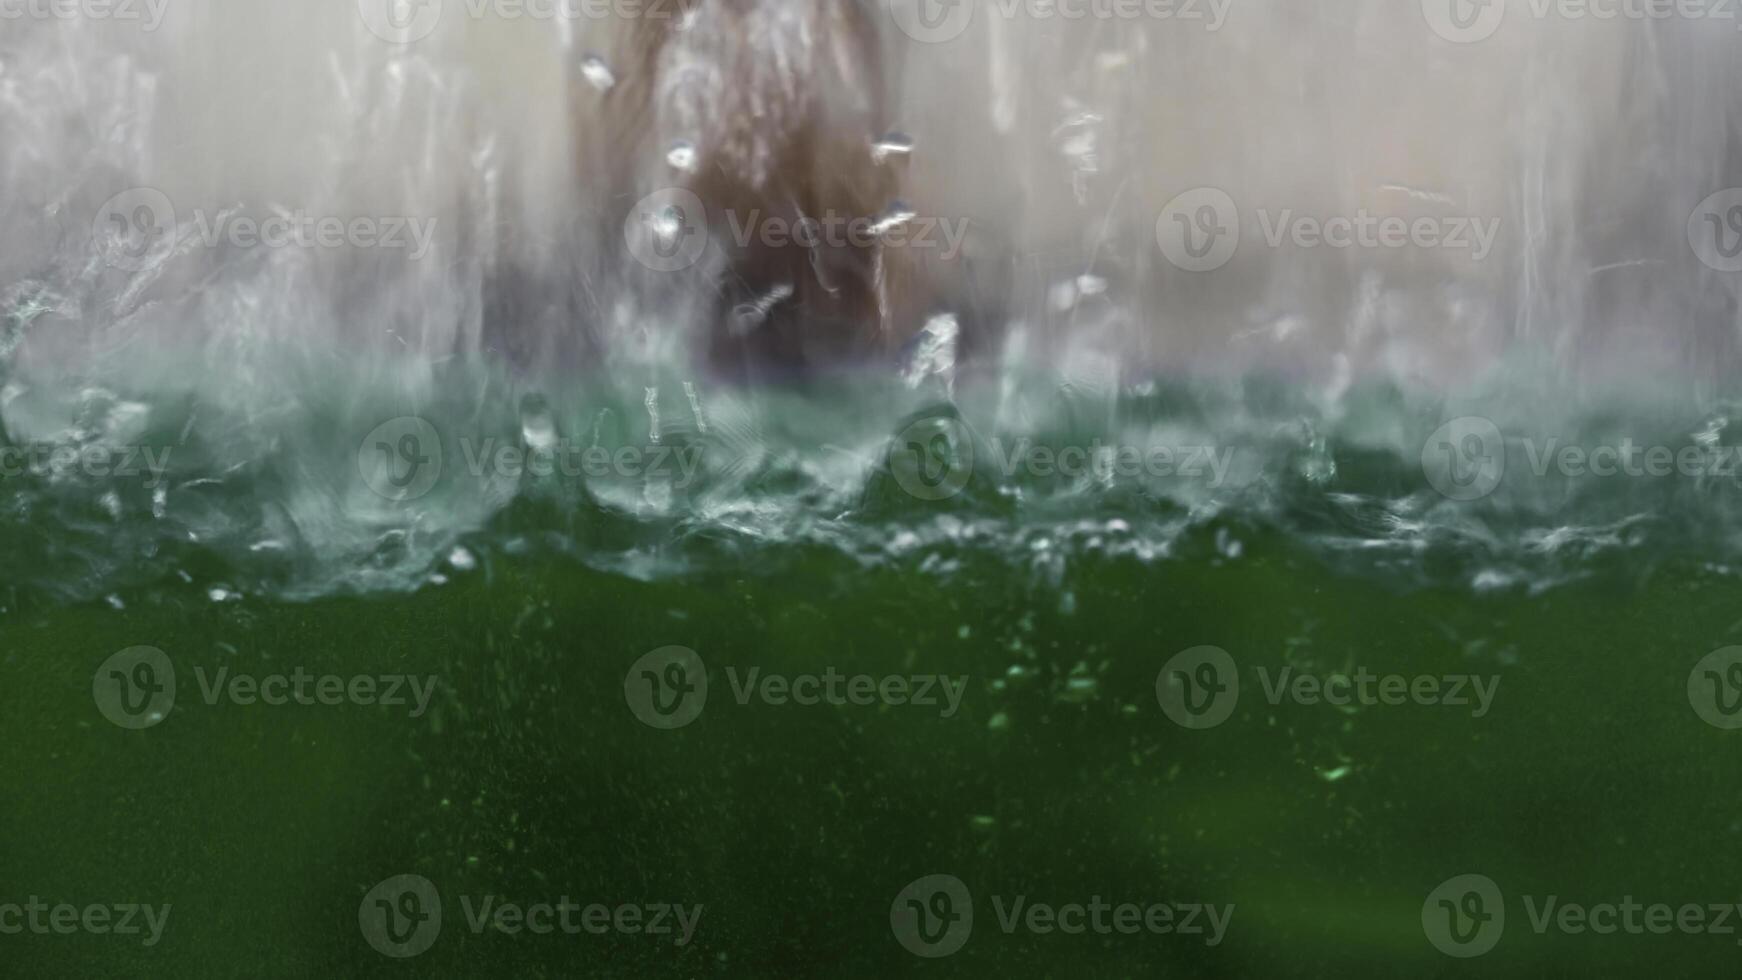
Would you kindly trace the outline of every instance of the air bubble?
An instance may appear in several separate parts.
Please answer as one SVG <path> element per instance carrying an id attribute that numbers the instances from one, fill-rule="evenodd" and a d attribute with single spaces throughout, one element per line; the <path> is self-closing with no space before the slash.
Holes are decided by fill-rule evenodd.
<path id="1" fill-rule="evenodd" d="M 694 171 L 697 164 L 698 156 L 697 151 L 693 144 L 686 141 L 678 141 L 671 146 L 666 155 L 666 161 L 673 168 L 682 172 L 689 173 Z"/>

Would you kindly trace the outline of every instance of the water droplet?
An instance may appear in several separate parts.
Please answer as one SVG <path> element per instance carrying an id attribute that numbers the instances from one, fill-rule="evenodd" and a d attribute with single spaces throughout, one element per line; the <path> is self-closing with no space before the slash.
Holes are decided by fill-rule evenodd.
<path id="1" fill-rule="evenodd" d="M 693 172 L 697 164 L 698 154 L 694 145 L 686 141 L 678 141 L 671 146 L 666 155 L 667 163 L 673 168 L 686 173 Z"/>
<path id="2" fill-rule="evenodd" d="M 1321 770 L 1317 773 L 1322 779 L 1329 783 L 1334 783 L 1339 781 L 1351 774 L 1354 769 L 1350 766 L 1345 765 L 1326 770 Z"/>
<path id="3" fill-rule="evenodd" d="M 873 160 L 880 163 L 894 156 L 909 156 L 913 151 L 916 143 L 912 137 L 900 132 L 890 132 L 871 144 Z"/>
<path id="4" fill-rule="evenodd" d="M 530 394 L 521 399 L 521 421 L 523 438 L 528 448 L 537 451 L 545 451 L 554 447 L 557 440 L 557 429 L 546 399 L 538 395 Z"/>
<path id="5" fill-rule="evenodd" d="M 476 559 L 469 550 L 463 547 L 455 547 L 449 556 L 448 562 L 457 571 L 472 571 L 476 566 Z"/>
<path id="6" fill-rule="evenodd" d="M 647 220 L 648 227 L 656 239 L 656 247 L 661 250 L 661 254 L 673 253 L 688 233 L 684 213 L 677 207 L 668 207 L 650 216 Z"/>
<path id="7" fill-rule="evenodd" d="M 1316 428 L 1310 420 L 1303 419 L 1300 423 L 1302 450 L 1295 461 L 1295 469 L 1302 478 L 1315 485 L 1324 485 L 1337 476 L 1337 465 L 1325 437 L 1317 433 Z"/>
<path id="8" fill-rule="evenodd" d="M 1100 691 L 1097 678 L 1084 676 L 1070 678 L 1058 695 L 1058 700 L 1068 703 L 1079 704 L 1086 703 L 1095 699 Z"/>
<path id="9" fill-rule="evenodd" d="M 902 227 L 917 216 L 917 212 L 903 202 L 897 201 L 890 205 L 883 214 L 871 227 L 871 235 L 876 236 L 881 236 Z"/>
<path id="10" fill-rule="evenodd" d="M 581 62 L 580 67 L 583 77 L 600 92 L 610 91 L 617 83 L 616 76 L 606 62 L 598 55 L 591 54 L 584 57 Z"/>
<path id="11" fill-rule="evenodd" d="M 793 285 L 786 283 L 779 283 L 768 294 L 752 302 L 739 305 L 733 309 L 730 329 L 735 336 L 744 336 L 763 324 L 771 310 L 794 295 Z"/>
<path id="12" fill-rule="evenodd" d="M 988 723 L 988 730 L 995 732 L 1005 731 L 1009 729 L 1011 723 L 1009 717 L 1006 713 L 1000 712 L 992 717 Z"/>
<path id="13" fill-rule="evenodd" d="M 698 393 L 693 382 L 685 381 L 683 385 L 698 432 L 704 435 L 708 434 L 708 426 Z"/>
<path id="14" fill-rule="evenodd" d="M 659 444 L 661 437 L 659 390 L 657 386 L 645 387 L 644 403 L 648 413 L 650 437 L 652 443 Z"/>
<path id="15" fill-rule="evenodd" d="M 918 388 L 929 379 L 936 378 L 947 388 L 952 386 L 957 360 L 958 341 L 960 330 L 959 322 L 954 315 L 942 314 L 932 317 L 908 345 L 908 361 L 903 371 L 903 379 L 910 388 Z"/>
<path id="16" fill-rule="evenodd" d="M 1227 528 L 1217 528 L 1215 544 L 1218 553 L 1229 560 L 1239 559 L 1243 553 L 1243 543 L 1232 535 Z"/>

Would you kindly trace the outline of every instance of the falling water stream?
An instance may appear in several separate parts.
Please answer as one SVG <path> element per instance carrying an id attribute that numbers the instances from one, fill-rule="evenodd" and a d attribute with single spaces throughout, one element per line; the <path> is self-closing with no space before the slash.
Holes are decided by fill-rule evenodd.
<path id="1" fill-rule="evenodd" d="M 1729 446 L 1739 281 L 1698 252 L 1696 209 L 1737 175 L 1734 26 L 1719 20 L 1554 20 L 1518 11 L 1479 44 L 1447 42 L 1412 3 L 1231 3 L 1172 20 L 979 18 L 945 44 L 922 43 L 880 18 L 896 132 L 867 134 L 867 153 L 901 160 L 918 213 L 964 236 L 940 269 L 931 312 L 898 327 L 917 341 L 826 392 L 719 379 L 696 353 L 710 322 L 651 300 L 645 270 L 626 270 L 622 237 L 580 218 L 606 210 L 588 127 L 631 67 L 609 65 L 610 24 L 581 16 L 503 21 L 457 9 L 413 44 L 387 43 L 348 4 L 317 12 L 168 3 L 159 22 L 10 21 L 0 39 L 0 298 L 0 415 L 16 471 L 3 483 L 9 583 L 85 597 L 151 581 L 201 555 L 202 589 L 296 595 L 417 587 L 458 549 L 560 548 L 578 560 L 643 575 L 682 573 L 724 538 L 748 549 L 817 541 L 880 562 L 972 545 L 1026 553 L 1034 536 L 1166 560 L 1180 539 L 1270 527 L 1343 561 L 1422 578 L 1424 549 L 1449 555 L 1433 577 L 1539 586 L 1580 575 L 1599 554 L 1734 541 L 1737 481 L 1720 467 L 1658 480 L 1531 471 L 1560 446 Z M 1515 475 L 1474 505 L 1437 493 L 1421 459 L 1442 424 L 1465 415 L 1493 421 Z M 970 492 L 942 507 L 881 492 L 910 422 L 945 405 L 949 466 L 980 450 Z M 1191 232 L 1201 187 L 1219 190 L 1242 237 L 1232 259 L 1210 272 L 1174 262 L 1157 238 Z M 1296 222 L 1337 218 L 1434 222 L 1444 247 L 1303 247 Z M 379 438 L 408 422 L 433 440 L 435 481 L 414 495 L 370 488 L 370 466 L 412 466 Z M 628 162 L 638 191 L 667 186 L 698 163 L 675 110 L 656 124 L 664 157 Z M 381 247 L 311 245 L 315 220 L 373 218 Z M 232 234 L 277 216 L 308 222 L 305 239 L 270 248 Z M 1089 462 L 1064 475 L 1031 464 L 1032 449 L 1077 446 Z M 124 477 L 69 464 L 67 452 L 136 456 Z M 548 480 L 485 457 L 502 449 L 541 450 Z M 1156 464 L 1152 450 L 1227 461 L 1221 468 Z M 537 534 L 502 516 L 547 497 Z M 789 285 L 738 312 L 751 330 Z M 586 466 L 628 448 L 650 458 Z M 507 313 L 491 303 L 504 289 L 522 294 Z"/>

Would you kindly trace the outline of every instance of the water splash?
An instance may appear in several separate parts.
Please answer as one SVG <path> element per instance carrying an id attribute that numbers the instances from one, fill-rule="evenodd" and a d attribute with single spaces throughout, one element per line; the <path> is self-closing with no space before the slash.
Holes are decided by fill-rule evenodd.
<path id="1" fill-rule="evenodd" d="M 1072 560 L 1248 560 L 1293 549 L 1395 582 L 1452 582 L 1480 591 L 1542 588 L 1660 554 L 1708 555 L 1716 566 L 1739 539 L 1734 475 L 1620 479 L 1534 468 L 1547 445 L 1639 443 L 1722 458 L 1733 444 L 1742 283 L 1690 249 L 1689 217 L 1710 194 L 1741 184 L 1734 39 L 1706 23 L 1515 23 L 1483 45 L 1451 45 L 1394 3 L 1277 3 L 1210 31 L 1178 21 L 1126 27 L 977 19 L 957 46 L 883 42 L 888 85 L 823 75 L 802 16 L 768 2 L 741 5 L 767 27 L 753 75 L 771 113 L 818 107 L 855 119 L 887 87 L 887 119 L 843 137 L 844 153 L 905 175 L 900 199 L 868 218 L 876 235 L 918 234 L 941 218 L 970 228 L 959 258 L 918 253 L 923 292 L 890 272 L 886 353 L 800 387 L 734 387 L 713 373 L 716 336 L 803 348 L 834 323 L 787 323 L 801 284 L 773 281 L 734 297 L 721 325 L 694 322 L 722 243 L 710 240 L 692 281 L 633 262 L 617 220 L 579 229 L 575 216 L 610 212 L 618 196 L 574 155 L 617 153 L 649 185 L 697 174 L 716 144 L 774 175 L 773 145 L 699 113 L 724 83 L 733 35 L 698 30 L 660 78 L 586 31 L 483 21 L 388 45 L 343 5 L 290 22 L 262 4 L 180 7 L 150 36 L 115 25 L 10 23 L 0 45 L 0 242 L 0 444 L 23 469 L 0 478 L 8 583 L 98 598 L 169 574 L 205 596 L 417 588 L 431 571 L 544 548 L 636 575 L 682 574 L 737 548 L 819 547 L 947 574 L 973 552 L 1022 557 L 1044 583 Z M 1503 231 L 1486 259 L 1421 248 L 1306 248 L 1277 221 L 1363 215 L 1409 220 L 1494 219 Z M 1450 500 L 1422 462 L 1436 429 L 1461 415 L 1488 419 L 1500 433 L 1509 476 L 1482 498 Z M 427 250 L 244 244 L 236 225 L 297 217 L 434 223 Z M 1241 245 L 1214 271 L 1184 269 L 1157 238 L 1203 217 L 1167 204 L 1206 187 L 1234 201 Z M 644 145 L 602 145 L 597 114 L 645 85 L 671 97 Z M 654 246 L 671 252 L 695 231 L 679 209 L 646 214 Z M 579 474 L 531 480 L 502 449 L 541 453 Z M 963 479 L 928 454 L 933 434 L 977 457 Z M 173 213 L 140 212 L 142 189 L 161 193 Z"/>

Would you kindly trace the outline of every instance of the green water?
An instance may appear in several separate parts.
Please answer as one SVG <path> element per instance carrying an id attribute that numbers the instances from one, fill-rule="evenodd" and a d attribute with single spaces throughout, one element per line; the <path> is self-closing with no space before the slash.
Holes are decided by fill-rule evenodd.
<path id="1" fill-rule="evenodd" d="M 156 593 L 116 608 L 19 600 L 5 610 L 7 804 L 0 808 L 0 875 L 9 901 L 172 904 L 160 941 L 90 934 L 4 936 L 5 973 L 15 976 L 955 976 L 1728 975 L 1739 953 L 1734 936 L 1535 933 L 1523 899 L 1685 905 L 1738 901 L 1736 735 L 1705 724 L 1690 707 L 1685 683 L 1695 660 L 1742 632 L 1731 580 L 1669 561 L 1646 580 L 1612 577 L 1539 595 L 1412 588 L 1335 574 L 1284 539 L 1255 532 L 1238 562 L 1079 558 L 1042 604 L 1000 558 L 963 555 L 950 587 L 899 561 L 871 569 L 810 548 L 768 555 L 759 569 L 646 583 L 552 559 L 508 560 L 406 596 L 291 602 Z M 1267 701 L 1256 668 L 1337 670 L 1356 663 L 1381 673 L 1498 675 L 1491 711 L 1417 704 L 1349 709 Z M 439 688 L 423 717 L 386 707 L 206 704 L 194 669 L 269 673 L 296 665 L 312 673 L 436 675 Z M 967 675 L 970 684 L 954 717 L 923 707 L 738 704 L 727 669 L 801 672 L 826 665 L 845 673 Z M 703 906 L 694 936 L 474 933 L 459 897 Z M 1235 907 L 1219 945 L 1198 936 L 1004 933 L 993 902 L 1231 903 Z M 1440 882 L 1467 872 L 1490 876 L 1506 894 L 1505 935 L 1490 954 L 1468 961 L 1441 956 L 1424 937 L 1422 903 Z M 158 645 L 174 662 L 181 690 L 167 719 L 140 732 L 108 724 L 92 702 L 92 672 L 116 649 Z M 1219 728 L 1191 732 L 1158 708 L 1155 674 L 1175 652 L 1201 643 L 1229 650 L 1244 675 L 1238 708 Z M 644 652 L 676 643 L 699 652 L 711 676 L 706 710 L 685 728 L 661 731 L 639 722 L 625 701 L 625 673 Z M 432 947 L 409 961 L 380 955 L 359 932 L 358 905 L 376 883 L 403 873 L 425 876 L 442 894 L 445 921 Z M 975 896 L 972 938 L 952 957 L 914 957 L 893 937 L 890 903 L 911 880 L 954 874 Z"/>
<path id="2" fill-rule="evenodd" d="M 0 675 L 7 720 L 0 830 L 0 960 L 7 976 L 238 976 L 966 977 L 1730 975 L 1738 886 L 1737 659 L 1713 652 L 1738 644 L 1735 474 L 1607 478 L 1531 472 L 1535 437 L 1720 449 L 1735 442 L 1723 403 L 1548 415 L 1527 399 L 1505 417 L 1507 473 L 1484 497 L 1449 501 L 1421 455 L 1436 428 L 1468 407 L 1358 389 L 1327 413 L 1285 385 L 1147 386 L 1110 398 L 1042 385 L 926 406 L 910 393 L 613 395 L 583 392 L 533 401 L 489 385 L 422 405 L 451 461 L 422 498 L 395 501 L 369 495 L 371 431 L 408 408 L 332 398 L 244 427 L 195 404 L 126 409 L 123 394 L 83 392 L 65 440 L 108 447 L 119 418 L 178 454 L 160 486 L 61 469 L 1 481 Z M 668 474 L 475 480 L 453 462 L 466 432 L 530 445 L 554 430 L 612 450 L 647 440 L 698 450 L 696 479 L 678 487 Z M 997 439 L 1015 431 L 1046 445 L 1225 446 L 1235 462 L 1223 479 L 999 471 Z M 42 430 L 66 408 L 13 401 L 8 431 Z M 810 676 L 852 696 L 794 704 Z"/>

